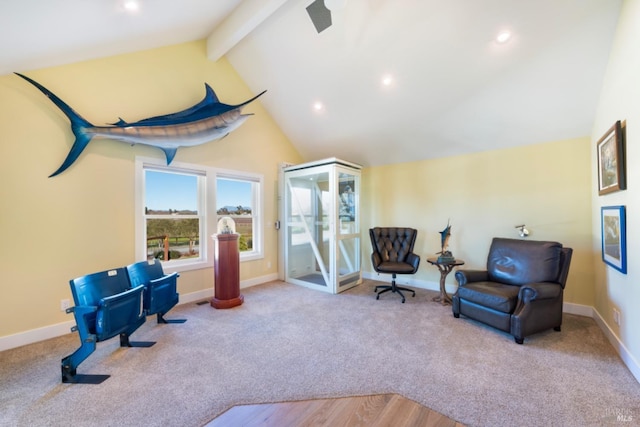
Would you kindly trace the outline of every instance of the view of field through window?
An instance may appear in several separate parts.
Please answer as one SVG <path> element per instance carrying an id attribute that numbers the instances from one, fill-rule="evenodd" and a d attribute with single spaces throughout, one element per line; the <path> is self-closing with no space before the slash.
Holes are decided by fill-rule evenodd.
<path id="1" fill-rule="evenodd" d="M 205 179 L 203 175 L 146 169 L 145 174 L 145 211 L 147 246 L 147 259 L 171 260 L 195 258 L 200 257 L 202 240 L 207 236 L 203 233 L 212 234 L 217 230 L 203 230 L 205 222 L 201 206 L 205 203 L 200 200 L 199 181 Z M 217 178 L 216 183 L 216 200 L 217 214 L 216 220 L 224 216 L 232 218 L 236 225 L 236 232 L 240 234 L 240 251 L 251 251 L 253 246 L 252 195 L 252 183 L 246 181 L 222 178 Z"/>
<path id="2" fill-rule="evenodd" d="M 218 219 L 225 217 L 231 217 L 235 223 L 236 233 L 240 234 L 239 241 L 239 247 L 241 252 L 253 250 L 253 229 L 252 206 L 252 183 L 248 181 L 242 180 L 223 178 L 218 178 L 216 182 L 216 193 L 217 197 L 216 204 Z"/>

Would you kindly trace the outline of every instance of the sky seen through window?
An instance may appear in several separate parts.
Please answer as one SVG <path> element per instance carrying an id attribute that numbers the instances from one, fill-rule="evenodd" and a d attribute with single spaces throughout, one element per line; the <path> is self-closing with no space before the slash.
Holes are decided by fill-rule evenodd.
<path id="1" fill-rule="evenodd" d="M 145 206 L 152 210 L 186 210 L 197 211 L 197 175 L 169 173 L 151 170 L 145 170 L 146 183 Z M 217 207 L 230 206 L 236 207 L 240 205 L 246 207 L 251 206 L 251 182 L 217 178 Z"/>

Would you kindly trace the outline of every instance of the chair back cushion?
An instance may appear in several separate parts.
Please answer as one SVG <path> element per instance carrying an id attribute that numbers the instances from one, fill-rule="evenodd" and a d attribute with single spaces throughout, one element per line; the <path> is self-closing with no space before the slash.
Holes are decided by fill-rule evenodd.
<path id="1" fill-rule="evenodd" d="M 146 285 L 152 280 L 160 278 L 164 276 L 163 268 L 160 262 L 154 259 L 139 262 L 129 265 L 126 268 L 132 288 L 139 285 Z"/>
<path id="2" fill-rule="evenodd" d="M 122 268 L 117 268 L 111 270 L 94 273 L 71 280 L 70 285 L 75 305 L 78 306 L 98 306 L 101 299 L 121 293 L 129 289 L 130 286 L 126 271 Z"/>
<path id="3" fill-rule="evenodd" d="M 412 252 L 415 242 L 417 234 L 417 230 L 412 228 L 382 227 L 376 227 L 369 230 L 374 252 L 378 253 L 382 262 L 396 262 L 401 263 L 405 262 L 408 254 Z"/>
<path id="4" fill-rule="evenodd" d="M 488 257 L 487 266 L 490 281 L 516 285 L 539 282 L 558 282 L 559 280 L 562 251 L 562 243 L 547 241 L 536 241 L 500 238 L 494 238 L 492 242 Z"/>

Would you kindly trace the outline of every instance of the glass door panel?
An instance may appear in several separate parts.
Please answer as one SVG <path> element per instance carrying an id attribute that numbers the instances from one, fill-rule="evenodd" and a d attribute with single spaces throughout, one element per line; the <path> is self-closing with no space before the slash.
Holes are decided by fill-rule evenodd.
<path id="1" fill-rule="evenodd" d="M 338 211 L 339 225 L 338 233 L 342 235 L 358 233 L 357 224 L 358 216 L 359 182 L 359 178 L 352 174 L 343 172 L 338 172 L 338 188 L 339 198 L 338 203 L 339 209 Z"/>
<path id="2" fill-rule="evenodd" d="M 339 221 L 337 233 L 338 286 L 340 291 L 359 284 L 360 278 L 360 241 L 359 218 L 359 206 L 360 176 L 345 168 L 341 167 L 337 169 L 339 202 L 338 217 Z"/>
<path id="3" fill-rule="evenodd" d="M 329 172 L 310 172 L 300 171 L 290 175 L 285 174 L 285 178 L 288 195 L 287 212 L 287 229 L 289 238 L 287 244 L 287 278 L 304 282 L 312 287 L 327 287 L 331 284 L 330 253 L 331 236 L 330 229 L 330 221 Z"/>
<path id="4" fill-rule="evenodd" d="M 360 237 L 351 237 L 353 238 L 341 239 L 338 242 L 339 255 L 338 282 L 340 287 L 351 284 L 360 279 Z"/>

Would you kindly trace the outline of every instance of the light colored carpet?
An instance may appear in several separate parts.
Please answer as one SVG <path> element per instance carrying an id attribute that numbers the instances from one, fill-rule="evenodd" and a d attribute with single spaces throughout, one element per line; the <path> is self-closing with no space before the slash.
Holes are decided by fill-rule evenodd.
<path id="1" fill-rule="evenodd" d="M 524 345 L 515 345 L 511 336 L 463 318 L 454 319 L 449 308 L 430 301 L 436 292 L 417 289 L 417 295 L 401 304 L 398 296 L 386 294 L 377 302 L 372 288 L 380 282 L 366 281 L 361 285 L 337 296 L 279 282 L 242 289 L 246 303 L 233 309 L 217 310 L 207 305 L 186 304 L 171 311 L 166 318 L 188 318 L 185 324 L 157 325 L 153 316 L 131 337 L 135 340 L 157 340 L 152 348 L 120 348 L 117 338 L 98 344 L 98 349 L 77 369 L 79 374 L 112 374 L 102 385 L 73 385 L 60 383 L 60 359 L 79 347 L 76 333 L 0 353 L 0 426 L 200 426 L 233 405 L 357 395 L 398 393 L 469 426 L 581 426 L 640 425 L 640 385 L 629 372 L 592 319 L 565 314 L 562 332 L 549 331 L 526 339 Z M 621 411 L 631 415 L 633 420 L 622 424 L 615 419 Z"/>

